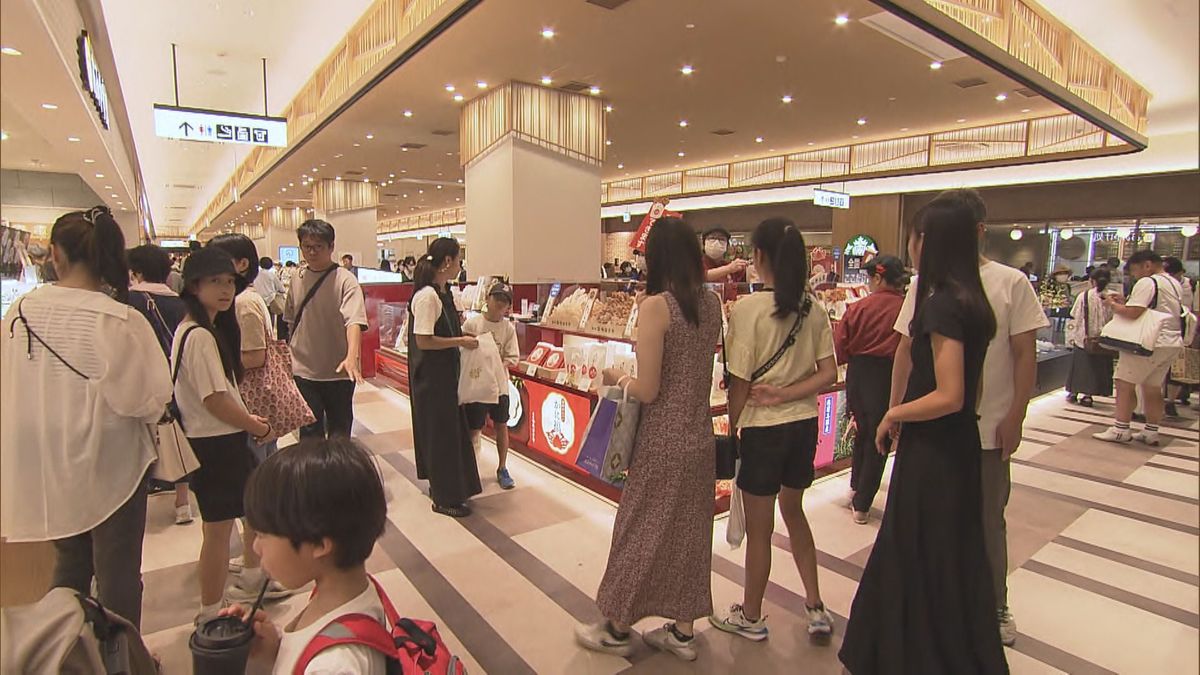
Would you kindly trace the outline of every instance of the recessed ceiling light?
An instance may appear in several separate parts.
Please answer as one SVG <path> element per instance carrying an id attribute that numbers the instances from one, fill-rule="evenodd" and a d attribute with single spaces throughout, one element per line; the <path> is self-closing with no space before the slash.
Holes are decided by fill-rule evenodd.
<path id="1" fill-rule="evenodd" d="M 340 176 L 336 176 L 335 179 L 337 181 L 341 181 L 342 179 L 342 177 Z"/>
<path id="2" fill-rule="evenodd" d="M 410 110 L 406 110 L 403 112 L 403 116 L 407 118 L 411 118 L 413 116 L 413 112 Z"/>
<path id="3" fill-rule="evenodd" d="M 964 118 L 960 118 L 956 120 L 959 123 L 965 123 L 967 120 Z"/>
<path id="4" fill-rule="evenodd" d="M 995 100 L 999 102 L 1003 102 L 1003 101 L 1007 100 L 1007 94 L 1003 93 L 1000 93 L 995 96 Z"/>
<path id="5" fill-rule="evenodd" d="M 1027 113 L 1031 112 L 1031 109 L 1027 108 L 1021 110 L 1022 113 Z"/>
<path id="6" fill-rule="evenodd" d="M 366 139 L 371 140 L 375 137 L 374 136 L 373 134 L 367 134 L 366 137 Z"/>
<path id="7" fill-rule="evenodd" d="M 356 142 L 356 143 L 353 144 L 353 147 L 361 147 L 361 144 Z"/>
<path id="8" fill-rule="evenodd" d="M 423 194 L 423 189 L 419 189 L 418 192 L 418 194 Z"/>
<path id="9" fill-rule="evenodd" d="M 551 85 L 553 81 L 551 77 L 547 75 L 548 76 L 542 76 L 541 81 L 542 85 Z"/>
<path id="10" fill-rule="evenodd" d="M 624 167 L 624 165 L 622 164 L 618 164 L 617 167 L 619 169 L 623 169 Z"/>
<path id="11" fill-rule="evenodd" d="M 72 136 L 71 136 L 66 139 L 70 142 L 80 142 L 80 138 Z"/>
<path id="12" fill-rule="evenodd" d="M 94 159 L 86 158 L 83 160 L 85 164 L 86 163 L 90 164 L 95 162 L 95 160 Z"/>
<path id="13" fill-rule="evenodd" d="M 394 173 L 390 173 L 389 176 L 389 178 L 395 178 L 395 174 Z"/>
<path id="14" fill-rule="evenodd" d="M 440 190 L 443 189 L 443 186 L 439 184 L 439 185 L 436 186 L 436 189 Z"/>
<path id="15" fill-rule="evenodd" d="M 0 140 L 6 140 L 9 138 L 9 134 L 7 132 L 0 130 Z"/>
<path id="16" fill-rule="evenodd" d="M 541 34 L 543 38 L 549 39 L 554 38 L 556 34 L 553 28 L 546 27 L 542 29 Z"/>
<path id="17" fill-rule="evenodd" d="M 44 103 L 40 105 L 43 109 L 50 110 L 57 110 L 58 106 L 54 104 L 50 103 Z"/>
<path id="18" fill-rule="evenodd" d="M 781 97 L 781 101 L 786 104 L 790 104 L 793 100 L 793 97 L 790 95 L 785 95 Z"/>
<path id="19" fill-rule="evenodd" d="M 907 127 L 903 127 L 899 130 L 902 131 L 907 131 L 910 129 Z"/>
<path id="20" fill-rule="evenodd" d="M 364 183 L 368 183 L 370 182 L 368 178 L 364 178 L 363 181 Z"/>
<path id="21" fill-rule="evenodd" d="M 693 29 L 697 26 L 693 23 L 687 23 L 689 24 L 685 24 L 685 28 L 688 29 Z"/>
<path id="22" fill-rule="evenodd" d="M 401 151 L 404 152 L 408 152 L 409 150 L 409 148 L 405 147 L 401 147 Z"/>
<path id="23" fill-rule="evenodd" d="M 680 72 L 684 75 L 690 75 L 694 72 L 694 68 L 690 65 L 685 65 L 681 67 Z"/>
<path id="24" fill-rule="evenodd" d="M 680 150 L 677 154 L 678 157 L 683 157 L 687 154 L 685 152 L 681 151 Z"/>
<path id="25" fill-rule="evenodd" d="M 447 84 L 444 89 L 448 92 L 453 92 L 457 89 L 456 88 L 453 84 Z"/>
<path id="26" fill-rule="evenodd" d="M 940 70 L 943 66 L 942 62 L 938 61 L 934 61 L 930 63 L 929 68 L 932 70 Z"/>
<path id="27" fill-rule="evenodd" d="M 113 189 L 111 185 L 107 185 L 103 187 L 106 189 L 111 190 Z"/>
<path id="28" fill-rule="evenodd" d="M 476 81 L 476 85 L 478 89 L 487 89 L 488 85 L 486 81 Z"/>
<path id="29" fill-rule="evenodd" d="M 94 176 L 98 179 L 102 179 L 105 177 L 104 174 L 98 173 Z"/>
<path id="30" fill-rule="evenodd" d="M 612 105 L 606 105 L 605 107 L 605 111 L 609 113 L 613 112 L 614 109 Z"/>
<path id="31" fill-rule="evenodd" d="M 294 187 L 294 182 L 289 182 L 288 186 L 290 187 Z"/>
<path id="32" fill-rule="evenodd" d="M 846 25 L 849 21 L 849 17 L 844 14 L 839 14 L 835 19 L 835 24 L 840 26 L 841 25 Z"/>
<path id="33" fill-rule="evenodd" d="M 600 88 L 596 86 L 592 86 L 589 90 L 590 95 L 598 95 L 602 92 Z"/>
<path id="34" fill-rule="evenodd" d="M 852 135 L 852 139 L 857 139 L 860 137 L 857 135 Z"/>
<path id="35" fill-rule="evenodd" d="M 678 124 L 681 128 L 685 128 L 689 125 L 688 124 L 687 120 L 680 120 Z"/>
<path id="36" fill-rule="evenodd" d="M 763 137 L 759 136 L 754 139 L 756 143 L 761 143 L 764 141 Z"/>
<path id="37" fill-rule="evenodd" d="M 402 197 L 404 198 L 408 198 L 408 194 L 403 194 Z"/>
<path id="38" fill-rule="evenodd" d="M 454 102 L 460 102 L 464 101 L 465 97 L 461 94 L 455 94 L 453 98 Z"/>
<path id="39" fill-rule="evenodd" d="M 859 118 L 856 122 L 858 126 L 862 126 L 866 124 L 867 124 L 867 122 L 866 118 Z"/>
<path id="40" fill-rule="evenodd" d="M 0 48 L 0 53 L 10 56 L 20 56 L 23 54 L 20 50 L 10 47 L 5 46 L 5 47 Z"/>
<path id="41" fill-rule="evenodd" d="M 610 140 L 606 140 L 605 143 L 606 146 L 610 146 L 612 145 L 612 141 Z"/>

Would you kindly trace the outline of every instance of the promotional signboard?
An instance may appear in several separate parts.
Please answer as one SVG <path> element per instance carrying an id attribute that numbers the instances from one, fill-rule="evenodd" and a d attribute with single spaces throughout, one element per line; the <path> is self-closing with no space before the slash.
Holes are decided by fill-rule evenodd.
<path id="1" fill-rule="evenodd" d="M 878 253 L 878 248 L 876 243 L 871 237 L 861 234 L 852 238 L 846 245 L 843 261 L 843 281 L 846 283 L 865 284 L 869 281 L 870 271 L 862 269 L 863 262 L 875 257 Z"/>
<path id="2" fill-rule="evenodd" d="M 590 417 L 590 400 L 586 395 L 555 388 L 527 379 L 524 383 L 527 395 L 525 413 L 528 419 L 529 446 L 569 466 L 575 466 Z"/>

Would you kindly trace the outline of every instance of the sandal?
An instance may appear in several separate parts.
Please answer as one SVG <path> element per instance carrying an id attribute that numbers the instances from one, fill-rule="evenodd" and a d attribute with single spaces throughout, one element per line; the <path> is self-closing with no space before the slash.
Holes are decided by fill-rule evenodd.
<path id="1" fill-rule="evenodd" d="M 1090 408 L 1094 407 L 1094 402 L 1092 396 L 1085 396 L 1080 400 L 1079 405 Z"/>
<path id="2" fill-rule="evenodd" d="M 462 504 L 450 506 L 445 506 L 434 503 L 431 509 L 436 513 L 456 518 L 463 518 L 471 515 L 471 510 L 466 504 Z"/>

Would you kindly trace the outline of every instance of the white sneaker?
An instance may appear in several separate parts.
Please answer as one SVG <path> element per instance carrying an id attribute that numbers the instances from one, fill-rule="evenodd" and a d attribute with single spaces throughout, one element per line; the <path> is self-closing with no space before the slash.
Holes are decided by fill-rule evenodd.
<path id="1" fill-rule="evenodd" d="M 853 511 L 853 521 L 857 524 L 864 525 L 869 522 L 869 512 Z"/>
<path id="2" fill-rule="evenodd" d="M 810 636 L 819 638 L 832 636 L 833 630 L 833 617 L 822 604 L 815 608 L 805 607 L 809 621 L 808 632 Z"/>
<path id="3" fill-rule="evenodd" d="M 261 584 L 264 578 L 260 576 L 256 581 L 248 581 L 244 574 L 237 576 L 233 585 L 228 589 L 227 596 L 231 601 L 238 603 L 252 604 L 256 601 L 262 588 Z M 297 591 L 285 588 L 276 581 L 271 580 L 264 596 L 264 602 L 283 599 L 294 595 Z"/>
<path id="4" fill-rule="evenodd" d="M 1008 608 L 1004 607 L 998 611 L 999 629 L 1001 639 L 1003 646 L 1011 646 L 1015 644 L 1018 635 L 1015 620 L 1012 616 Z"/>
<path id="5" fill-rule="evenodd" d="M 578 644 L 590 650 L 620 656 L 629 656 L 634 652 L 633 636 L 633 630 L 623 638 L 619 638 L 610 633 L 606 622 L 592 624 L 578 624 L 575 629 L 575 636 Z"/>
<path id="6" fill-rule="evenodd" d="M 738 604 L 733 604 L 730 609 L 728 618 L 718 618 L 715 614 L 709 617 L 710 623 L 716 628 L 725 632 L 733 633 L 754 641 L 761 641 L 768 638 L 769 633 L 766 623 L 766 617 L 764 616 L 756 620 L 749 620 L 745 615 L 743 607 Z"/>
<path id="7" fill-rule="evenodd" d="M 1133 440 L 1133 436 L 1129 430 L 1120 430 L 1115 427 L 1112 427 L 1101 433 L 1093 434 L 1093 438 L 1103 441 L 1124 444 L 1128 444 Z"/>
<path id="8" fill-rule="evenodd" d="M 235 574 L 240 574 L 244 568 L 244 556 L 238 556 L 229 560 L 228 571 Z"/>
<path id="9" fill-rule="evenodd" d="M 185 505 L 180 505 L 175 508 L 175 525 L 183 525 L 190 524 L 194 519 L 190 504 L 183 504 Z"/>
<path id="10" fill-rule="evenodd" d="M 1132 434 L 1132 440 L 1149 446 L 1156 446 L 1160 445 L 1160 438 L 1158 432 L 1139 431 Z"/>
<path id="11" fill-rule="evenodd" d="M 669 652 L 687 661 L 696 661 L 697 653 L 694 647 L 695 637 L 687 641 L 682 641 L 675 635 L 673 623 L 668 623 L 662 627 L 643 634 L 643 640 L 652 647 L 661 651 Z"/>

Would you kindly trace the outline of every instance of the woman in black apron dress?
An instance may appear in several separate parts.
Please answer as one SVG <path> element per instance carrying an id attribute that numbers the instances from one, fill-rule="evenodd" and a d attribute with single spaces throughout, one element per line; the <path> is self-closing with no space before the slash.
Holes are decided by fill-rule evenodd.
<path id="1" fill-rule="evenodd" d="M 478 344 L 473 337 L 463 336 L 457 311 L 446 283 L 458 274 L 460 250 L 456 239 L 441 238 L 435 241 L 418 263 L 415 277 L 416 290 L 409 308 L 408 335 L 409 380 L 416 461 L 418 477 L 429 481 L 429 492 L 435 513 L 463 518 L 471 513 L 466 500 L 482 491 L 474 452 L 465 415 L 458 402 L 458 387 L 460 358 L 459 347 L 474 348 Z M 436 310 L 436 320 L 428 325 Z"/>

